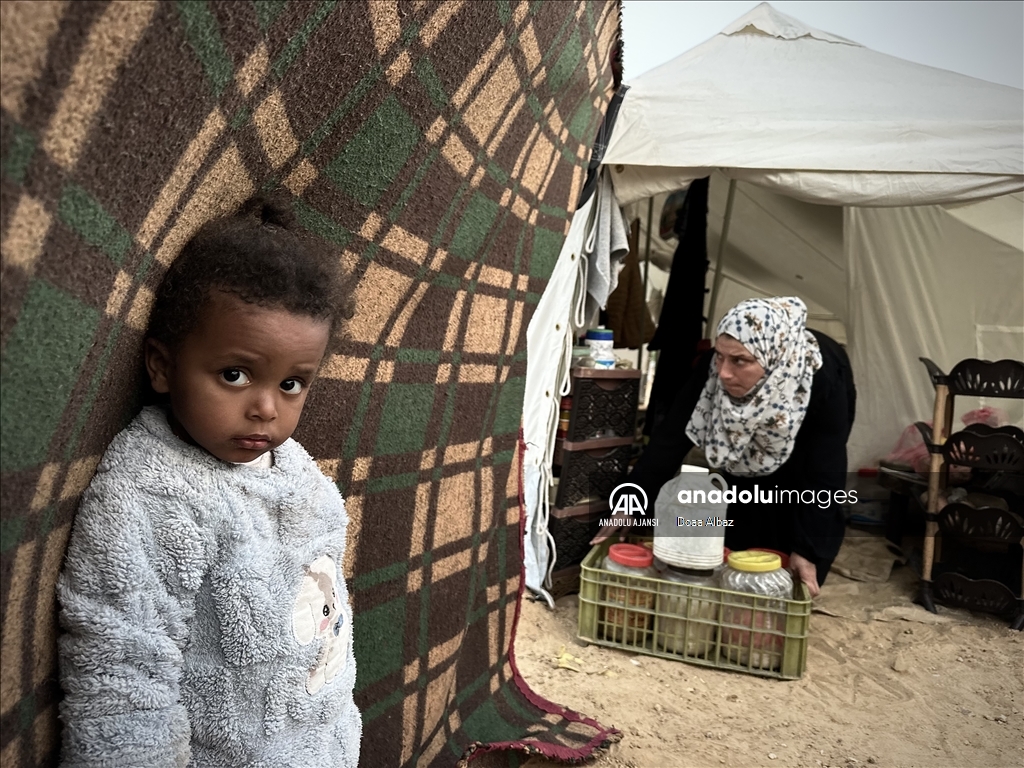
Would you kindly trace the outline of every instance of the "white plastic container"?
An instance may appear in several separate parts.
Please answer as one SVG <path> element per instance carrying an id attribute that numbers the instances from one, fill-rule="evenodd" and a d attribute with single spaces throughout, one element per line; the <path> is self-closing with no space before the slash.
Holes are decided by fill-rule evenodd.
<path id="1" fill-rule="evenodd" d="M 710 474 L 706 468 L 684 465 L 680 474 L 661 487 L 655 503 L 655 512 L 658 522 L 655 532 L 653 551 L 656 557 L 669 565 L 679 568 L 707 570 L 722 565 L 725 534 L 725 527 L 722 523 L 727 515 L 728 501 L 710 501 L 709 496 L 720 498 L 726 488 L 725 480 L 718 474 Z"/>
<path id="2" fill-rule="evenodd" d="M 590 357 L 593 361 L 593 367 L 601 369 L 611 369 L 615 367 L 616 359 L 613 351 L 614 345 L 614 336 L 613 331 L 602 326 L 595 329 L 588 330 L 586 334 L 586 343 L 590 350 Z"/>

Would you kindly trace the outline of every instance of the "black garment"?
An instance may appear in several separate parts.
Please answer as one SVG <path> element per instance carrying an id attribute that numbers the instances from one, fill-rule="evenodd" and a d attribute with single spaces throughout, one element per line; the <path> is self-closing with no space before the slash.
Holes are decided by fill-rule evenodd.
<path id="1" fill-rule="evenodd" d="M 645 434 L 653 435 L 667 416 L 678 393 L 688 379 L 700 340 L 703 336 L 703 313 L 706 277 L 708 266 L 706 238 L 709 184 L 709 177 L 693 181 L 687 191 L 685 200 L 676 217 L 675 229 L 679 242 L 674 255 L 663 307 L 654 337 L 648 345 L 648 350 L 660 350 L 644 430 Z"/>
<path id="2" fill-rule="evenodd" d="M 577 206 L 577 211 L 592 196 L 596 188 L 601 169 L 602 161 L 624 96 L 630 86 L 621 84 L 616 87 L 616 91 L 609 103 L 605 116 L 600 126 L 592 148 L 587 173 Z"/>
<path id="3" fill-rule="evenodd" d="M 809 407 L 796 437 L 793 451 L 788 460 L 773 473 L 762 477 L 740 476 L 720 472 L 730 486 L 735 485 L 738 490 L 792 489 L 836 492 L 845 489 L 847 466 L 846 443 L 854 420 L 856 395 L 849 359 L 840 345 L 824 334 L 812 330 L 821 348 L 823 366 L 814 374 Z M 731 503 L 728 508 L 728 517 L 734 520 L 733 526 L 726 529 L 725 545 L 734 550 L 763 547 L 788 553 L 796 552 L 816 565 L 819 584 L 823 583 L 843 540 L 845 521 L 840 507 L 834 501 L 824 510 L 817 504 L 779 504 Z M 684 433 L 707 379 L 714 354 L 713 350 L 702 355 L 690 378 L 680 390 L 666 419 L 656 432 L 626 481 L 642 486 L 650 499 L 655 499 L 662 485 L 676 474 L 693 443 Z"/>

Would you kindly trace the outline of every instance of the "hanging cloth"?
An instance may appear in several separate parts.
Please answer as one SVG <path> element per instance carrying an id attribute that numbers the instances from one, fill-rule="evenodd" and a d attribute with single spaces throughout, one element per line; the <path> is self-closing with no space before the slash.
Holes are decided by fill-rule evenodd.
<path id="1" fill-rule="evenodd" d="M 594 228 L 584 247 L 584 251 L 587 261 L 587 292 L 585 326 L 589 328 L 597 325 L 599 312 L 607 306 L 608 298 L 617 286 L 619 273 L 629 249 L 629 237 L 625 219 L 615 197 L 609 172 L 605 171 L 600 176 L 595 197 L 595 215 Z"/>
<path id="2" fill-rule="evenodd" d="M 645 425 L 645 434 L 651 435 L 667 414 L 679 389 L 687 380 L 702 336 L 705 283 L 708 266 L 706 237 L 709 178 L 694 180 L 687 191 L 685 201 L 676 218 L 675 229 L 679 242 L 674 255 L 668 284 L 656 333 L 648 346 L 651 351 L 660 350 Z"/>
<path id="3" fill-rule="evenodd" d="M 635 222 L 631 230 L 630 251 L 625 260 L 616 290 L 608 297 L 607 309 L 608 327 L 613 331 L 616 346 L 635 349 L 648 342 L 654 337 L 655 325 L 645 300 L 643 279 L 637 249 L 639 222 Z"/>

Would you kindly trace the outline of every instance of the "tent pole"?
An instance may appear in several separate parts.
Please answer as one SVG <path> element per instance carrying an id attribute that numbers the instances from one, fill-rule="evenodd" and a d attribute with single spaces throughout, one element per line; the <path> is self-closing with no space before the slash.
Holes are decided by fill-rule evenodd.
<path id="1" fill-rule="evenodd" d="M 650 254 L 652 231 L 651 232 L 653 213 L 653 196 L 648 201 L 647 224 L 645 243 L 645 255 L 643 281 L 643 300 L 641 318 L 641 342 L 638 352 L 638 369 L 645 374 L 644 363 L 644 348 L 645 344 L 643 340 L 646 329 L 646 319 Z M 639 397 L 645 396 L 643 390 Z"/>
<path id="2" fill-rule="evenodd" d="M 729 187 L 715 269 L 715 273 L 706 322 L 709 326 L 713 318 L 722 277 L 722 270 L 726 243 L 731 220 L 736 184 L 736 179 L 730 179 Z M 706 325 L 706 334 L 709 334 L 709 329 Z"/>

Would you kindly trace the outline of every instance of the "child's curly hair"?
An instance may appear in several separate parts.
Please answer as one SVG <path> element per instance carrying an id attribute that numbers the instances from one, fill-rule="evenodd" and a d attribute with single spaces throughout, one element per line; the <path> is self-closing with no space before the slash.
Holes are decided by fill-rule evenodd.
<path id="1" fill-rule="evenodd" d="M 341 322 L 350 317 L 351 283 L 341 270 L 339 259 L 298 230 L 291 208 L 283 200 L 259 196 L 249 199 L 235 214 L 207 222 L 189 241 L 169 268 L 157 290 L 146 335 L 174 350 L 197 325 L 201 311 L 213 290 L 231 293 L 248 303 L 269 307 L 280 307 L 290 312 L 330 322 L 330 348 L 336 342 Z"/>

